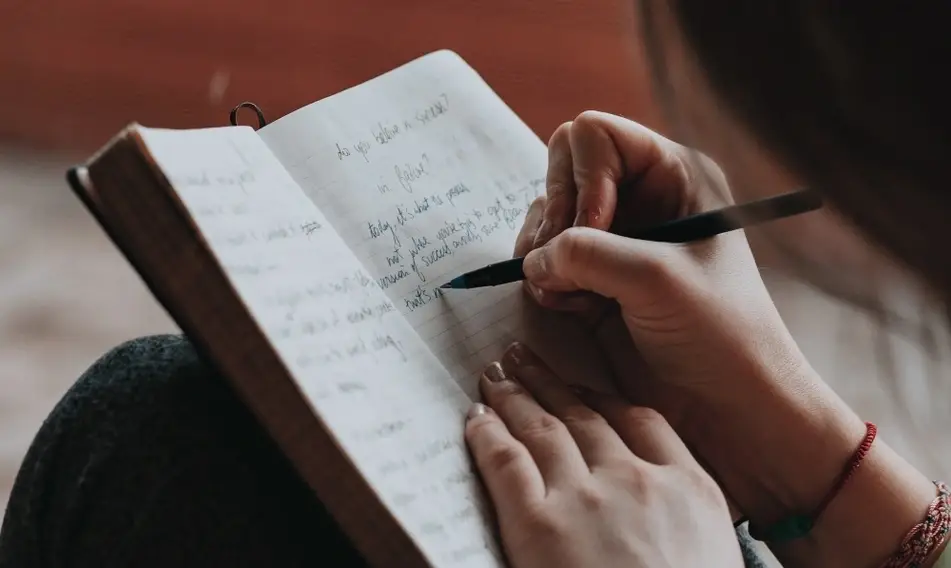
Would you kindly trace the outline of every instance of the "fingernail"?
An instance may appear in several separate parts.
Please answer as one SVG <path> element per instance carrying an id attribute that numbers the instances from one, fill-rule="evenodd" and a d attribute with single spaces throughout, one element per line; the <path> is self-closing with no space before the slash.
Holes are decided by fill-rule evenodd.
<path id="1" fill-rule="evenodd" d="M 483 415 L 488 414 L 489 410 L 488 407 L 481 403 L 477 402 L 471 405 L 467 413 L 467 421 Z"/>
<path id="2" fill-rule="evenodd" d="M 548 219 L 544 219 L 538 229 L 534 241 L 534 246 L 538 246 L 543 243 L 550 239 L 550 234 L 553 229 L 553 225 Z"/>
<path id="3" fill-rule="evenodd" d="M 544 299 L 545 291 L 530 283 L 528 285 L 530 291 L 537 301 L 541 302 Z"/>
<path id="4" fill-rule="evenodd" d="M 533 365 L 537 361 L 535 354 L 525 345 L 516 341 L 507 349 L 506 356 L 517 366 L 521 367 Z"/>
<path id="5" fill-rule="evenodd" d="M 496 383 L 506 380 L 507 378 L 501 366 L 498 362 L 493 362 L 487 367 L 483 373 L 483 375 L 489 382 Z"/>
<path id="6" fill-rule="evenodd" d="M 578 211 L 574 220 L 574 226 L 578 227 L 589 226 L 589 213 L 588 209 L 582 209 Z"/>
<path id="7" fill-rule="evenodd" d="M 599 207 L 592 209 L 586 210 L 586 218 L 585 225 L 591 227 L 596 226 L 600 219 L 602 215 L 602 209 Z"/>

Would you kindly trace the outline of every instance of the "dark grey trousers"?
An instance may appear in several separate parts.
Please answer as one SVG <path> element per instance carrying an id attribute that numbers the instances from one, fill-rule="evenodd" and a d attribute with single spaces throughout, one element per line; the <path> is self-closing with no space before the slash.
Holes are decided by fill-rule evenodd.
<path id="1" fill-rule="evenodd" d="M 39 430 L 16 479 L 0 533 L 0 568 L 27 567 L 138 567 L 364 566 L 362 559 L 304 483 L 225 382 L 202 361 L 187 340 L 178 336 L 157 336 L 135 340 L 119 346 L 95 363 L 65 395 Z M 749 566 L 760 566 L 743 531 L 739 536 Z"/>

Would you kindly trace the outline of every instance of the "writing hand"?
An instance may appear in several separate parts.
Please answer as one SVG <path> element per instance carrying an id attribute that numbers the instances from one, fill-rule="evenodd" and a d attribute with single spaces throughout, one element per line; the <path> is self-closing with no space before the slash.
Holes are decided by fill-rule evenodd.
<path id="1" fill-rule="evenodd" d="M 807 365 L 780 318 L 764 286 L 742 231 L 683 245 L 639 241 L 614 235 L 605 230 L 649 225 L 724 205 L 725 179 L 714 163 L 632 121 L 601 113 L 585 113 L 556 131 L 550 141 L 546 196 L 533 204 L 516 245 L 516 255 L 525 255 L 526 285 L 534 298 L 545 307 L 579 312 L 596 325 L 597 336 L 615 369 L 621 391 L 637 403 L 659 408 L 678 427 L 683 416 L 697 416 L 712 397 L 743 396 L 737 389 L 743 377 L 772 378 L 778 373 L 797 373 Z M 699 407 L 688 407 L 689 400 L 701 399 Z"/>
<path id="2" fill-rule="evenodd" d="M 713 163 L 631 121 L 599 113 L 587 113 L 556 131 L 549 145 L 548 195 L 533 206 L 518 241 L 516 255 L 525 255 L 526 284 L 542 306 L 579 312 L 590 323 L 616 374 L 619 389 L 633 402 L 658 409 L 714 475 L 735 506 L 761 528 L 788 516 L 815 510 L 864 435 L 864 422 L 815 374 L 786 329 L 762 281 L 742 231 L 688 244 L 653 243 L 622 238 L 602 230 L 631 223 L 654 223 L 720 206 L 711 185 L 725 185 L 723 176 Z M 891 553 L 934 495 L 928 479 L 903 462 L 882 439 L 832 511 L 808 537 L 772 547 L 785 566 L 873 565 Z"/>
<path id="3" fill-rule="evenodd" d="M 466 427 L 466 438 L 495 507 L 505 550 L 513 568 L 588 567 L 623 568 L 677 566 L 740 567 L 743 563 L 723 494 L 695 460 L 674 431 L 658 413 L 595 393 L 574 394 L 524 346 L 514 345 L 500 362 L 489 367 L 479 383 L 488 408 L 475 406 Z"/>

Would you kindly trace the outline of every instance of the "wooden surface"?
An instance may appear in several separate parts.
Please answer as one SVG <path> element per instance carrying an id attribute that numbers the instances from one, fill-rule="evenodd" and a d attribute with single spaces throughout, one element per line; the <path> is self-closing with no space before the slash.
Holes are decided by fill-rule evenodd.
<path id="1" fill-rule="evenodd" d="M 444 47 L 455 50 L 472 64 L 528 124 L 545 139 L 558 124 L 589 108 L 610 111 L 656 125 L 635 40 L 634 3 L 628 0 L 364 0 L 348 2 L 281 0 L 254 2 L 243 0 L 86 0 L 82 2 L 6 0 L 0 7 L 0 138 L 40 147 L 86 151 L 96 149 L 129 121 L 164 127 L 192 127 L 225 124 L 230 108 L 245 98 L 256 102 L 273 118 L 372 77 L 424 53 Z"/>

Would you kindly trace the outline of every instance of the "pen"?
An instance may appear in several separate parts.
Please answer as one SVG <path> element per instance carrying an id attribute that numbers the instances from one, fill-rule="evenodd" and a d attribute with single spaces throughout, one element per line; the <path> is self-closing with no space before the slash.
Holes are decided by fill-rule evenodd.
<path id="1" fill-rule="evenodd" d="M 822 206 L 821 196 L 810 190 L 801 190 L 785 194 L 673 220 L 659 225 L 635 231 L 625 237 L 658 242 L 681 243 L 701 240 L 739 229 L 816 210 Z M 442 285 L 442 289 L 466 289 L 506 284 L 524 279 L 523 265 L 524 257 L 498 262 L 463 274 Z"/>

